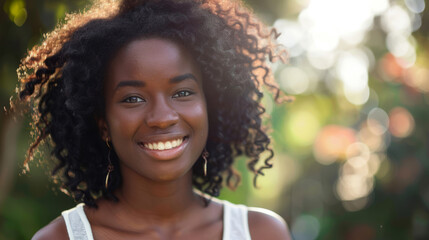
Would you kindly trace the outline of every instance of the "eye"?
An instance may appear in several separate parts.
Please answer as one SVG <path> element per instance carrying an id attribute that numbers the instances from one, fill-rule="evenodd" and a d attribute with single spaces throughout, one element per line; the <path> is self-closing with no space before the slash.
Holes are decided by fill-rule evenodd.
<path id="1" fill-rule="evenodd" d="M 193 94 L 193 92 L 186 90 L 182 90 L 178 92 L 173 95 L 173 99 L 174 98 L 186 97 L 189 96 Z"/>
<path id="2" fill-rule="evenodd" d="M 137 96 L 130 96 L 132 97 L 127 97 L 127 98 L 123 100 L 123 102 L 128 103 L 135 103 L 144 102 L 146 101 L 142 98 Z"/>

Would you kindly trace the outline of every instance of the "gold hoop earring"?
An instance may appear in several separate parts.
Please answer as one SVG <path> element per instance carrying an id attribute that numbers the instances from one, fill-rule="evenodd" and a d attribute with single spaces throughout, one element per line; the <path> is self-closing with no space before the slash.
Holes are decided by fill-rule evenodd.
<path id="1" fill-rule="evenodd" d="M 106 137 L 105 141 L 108 148 L 110 149 L 109 139 L 110 138 Z"/>
<path id="2" fill-rule="evenodd" d="M 203 160 L 204 158 L 204 163 L 203 168 L 204 176 L 207 176 L 207 168 L 208 162 L 207 158 L 209 157 L 209 152 L 204 148 L 202 155 Z"/>
<path id="3" fill-rule="evenodd" d="M 112 163 L 111 162 L 111 157 L 110 159 L 111 153 L 111 148 L 109 142 L 109 138 L 106 138 L 106 144 L 109 150 L 108 151 L 108 156 L 107 154 L 108 161 L 107 174 L 105 180 L 105 188 L 107 189 L 108 187 L 110 174 L 114 169 L 114 167 Z"/>

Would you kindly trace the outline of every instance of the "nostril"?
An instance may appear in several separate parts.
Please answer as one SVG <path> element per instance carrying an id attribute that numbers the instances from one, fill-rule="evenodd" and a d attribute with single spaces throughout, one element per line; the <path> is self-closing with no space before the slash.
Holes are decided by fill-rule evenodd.
<path id="1" fill-rule="evenodd" d="M 146 123 L 149 127 L 166 128 L 167 128 L 175 124 L 179 121 L 179 116 L 175 109 L 172 108 L 166 104 L 158 104 L 162 106 L 152 108 L 151 112 L 145 114 Z"/>

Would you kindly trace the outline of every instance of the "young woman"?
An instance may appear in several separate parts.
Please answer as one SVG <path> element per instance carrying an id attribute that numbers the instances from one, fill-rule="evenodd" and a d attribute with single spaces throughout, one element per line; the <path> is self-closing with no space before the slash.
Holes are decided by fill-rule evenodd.
<path id="1" fill-rule="evenodd" d="M 270 140 L 262 129 L 261 119 L 264 109 L 259 103 L 262 97 L 259 87 L 264 84 L 278 96 L 278 89 L 270 83 L 271 73 L 265 62 L 267 58 L 275 57 L 275 47 L 271 42 L 272 35 L 239 3 L 207 0 L 126 0 L 120 1 L 97 1 L 88 11 L 68 16 L 65 23 L 48 35 L 42 44 L 32 49 L 20 67 L 21 100 L 38 107 L 34 112 L 36 140 L 29 149 L 28 161 L 41 142 L 48 139 L 52 146 L 52 154 L 57 162 L 52 174 L 62 182 L 62 188 L 81 204 L 67 211 L 36 233 L 33 239 L 135 239 L 290 239 L 286 224 L 279 216 L 267 210 L 251 208 L 215 199 L 224 183 L 231 187 L 238 185 L 239 177 L 232 167 L 235 156 L 246 155 L 249 159 L 249 169 L 258 177 L 264 168 L 271 168 L 272 150 L 268 147 Z M 260 153 L 270 151 L 269 159 L 260 159 Z M 261 160 L 263 167 L 255 167 Z"/>

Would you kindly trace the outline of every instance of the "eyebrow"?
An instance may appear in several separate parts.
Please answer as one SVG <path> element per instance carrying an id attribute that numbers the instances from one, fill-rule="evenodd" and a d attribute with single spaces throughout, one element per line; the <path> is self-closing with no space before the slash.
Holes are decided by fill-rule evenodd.
<path id="1" fill-rule="evenodd" d="M 188 73 L 174 77 L 170 79 L 170 83 L 178 83 L 187 79 L 191 79 L 195 81 L 197 81 L 196 77 L 192 74 L 191 73 Z"/>
<path id="2" fill-rule="evenodd" d="M 125 80 L 127 81 L 123 81 L 119 82 L 115 89 L 116 90 L 122 87 L 128 87 L 126 86 L 137 87 L 144 87 L 146 84 L 144 82 L 135 80 Z"/>
<path id="3" fill-rule="evenodd" d="M 115 89 L 116 90 L 122 87 L 128 87 L 126 86 L 133 87 L 145 87 L 146 83 L 142 81 L 134 80 L 125 80 L 127 81 L 123 81 L 119 82 Z M 191 73 L 188 73 L 174 77 L 169 80 L 170 83 L 178 83 L 187 79 L 191 79 L 195 81 L 197 81 L 196 77 L 192 74 Z"/>

